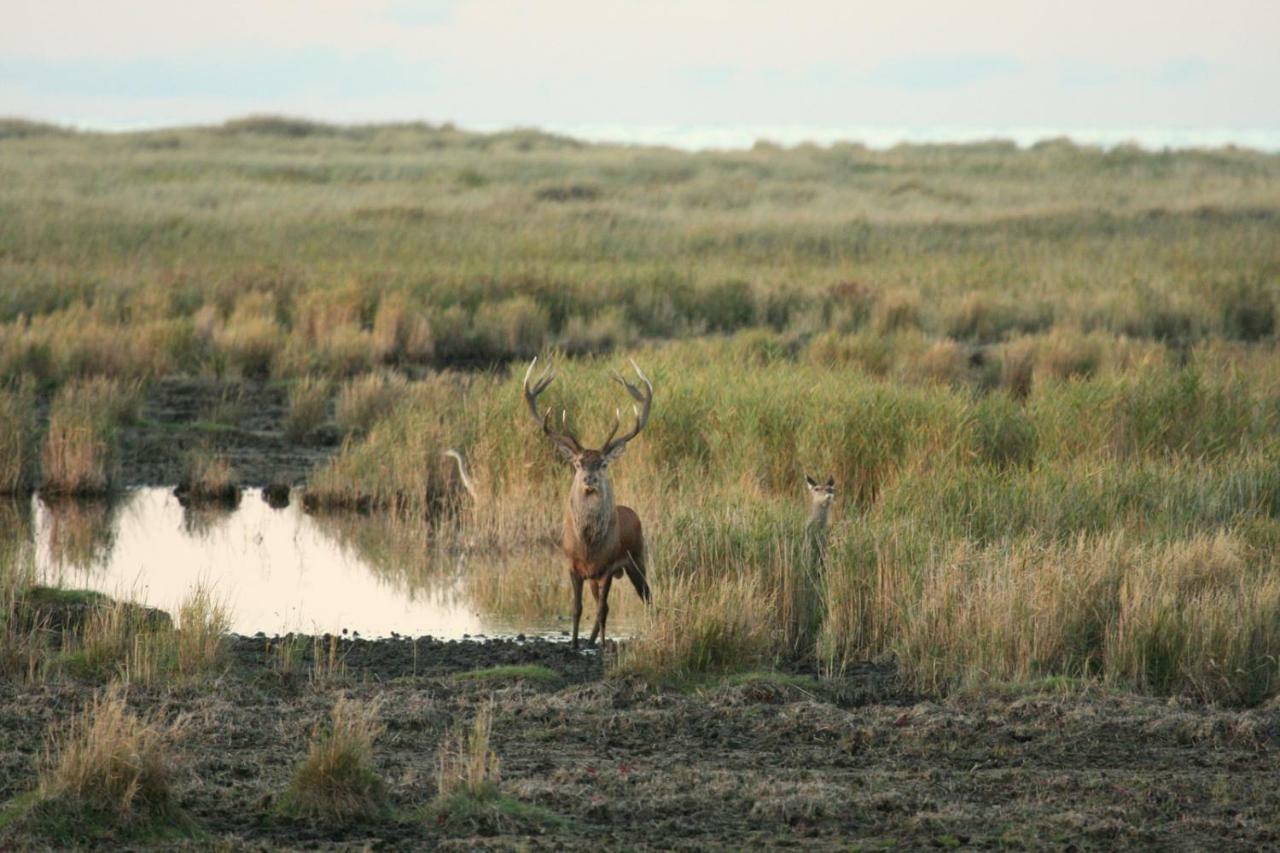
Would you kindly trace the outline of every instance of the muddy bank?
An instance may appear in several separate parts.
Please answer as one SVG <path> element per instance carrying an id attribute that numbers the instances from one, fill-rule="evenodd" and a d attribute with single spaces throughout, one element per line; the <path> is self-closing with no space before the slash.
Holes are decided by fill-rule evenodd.
<path id="1" fill-rule="evenodd" d="M 265 638 L 238 638 L 231 642 L 227 673 L 202 684 L 131 690 L 130 704 L 191 716 L 182 744 L 181 805 L 203 834 L 197 845 L 226 848 L 404 849 L 445 848 L 630 849 L 929 847 L 1259 849 L 1280 844 L 1280 709 L 1228 710 L 1107 693 L 983 695 L 930 704 L 893 693 L 891 672 L 873 666 L 834 683 L 764 677 L 678 690 L 602 678 L 600 655 L 545 641 L 337 640 L 340 670 L 317 676 L 308 658 L 288 675 L 280 673 Z M 318 826 L 277 816 L 273 808 L 307 746 L 308 735 L 340 695 L 381 702 L 377 763 L 394 811 L 380 822 Z M 502 761 L 502 791 L 550 817 L 450 830 L 416 816 L 434 794 L 435 751 L 445 731 L 491 698 L 495 705 L 494 745 Z M 93 694 L 90 685 L 62 681 L 38 686 L 0 685 L 0 798 L 11 798 L 34 785 L 33 761 L 48 725 L 66 718 Z M 46 840 L 12 833 L 0 845 L 29 846 Z M 475 674 L 493 666 L 525 666 L 494 675 Z M 305 637 L 305 649 L 329 647 Z M 170 840 L 137 847 L 171 848 Z"/>

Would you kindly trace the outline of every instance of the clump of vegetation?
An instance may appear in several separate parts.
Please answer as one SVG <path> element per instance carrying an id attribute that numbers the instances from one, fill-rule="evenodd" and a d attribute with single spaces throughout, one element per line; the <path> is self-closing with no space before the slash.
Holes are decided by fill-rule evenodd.
<path id="1" fill-rule="evenodd" d="M 89 591 L 29 585 L 10 598 L 16 627 L 41 633 L 28 646 L 20 646 L 25 636 L 19 633 L 14 648 L 25 652 L 25 669 L 31 673 L 56 672 L 94 681 L 106 681 L 117 678 L 136 684 L 154 684 L 172 680 L 194 681 L 217 671 L 222 667 L 222 651 L 231 620 L 227 607 L 205 585 L 198 585 L 178 604 L 178 627 L 164 611 Z M 61 640 L 51 645 L 51 635 Z"/>
<path id="2" fill-rule="evenodd" d="M 455 727 L 447 733 L 437 753 L 437 798 L 447 798 L 458 795 L 480 798 L 491 797 L 496 794 L 501 775 L 499 758 L 490 746 L 493 711 L 492 702 L 480 706 L 469 730 L 465 727 Z"/>
<path id="3" fill-rule="evenodd" d="M 398 400 L 403 397 L 408 387 L 407 381 L 399 374 L 380 371 L 349 380 L 341 388 L 337 398 L 335 419 L 340 429 L 347 434 L 364 435 L 376 423 L 390 413 Z"/>
<path id="4" fill-rule="evenodd" d="M 15 503 L 0 503 L 0 525 L 15 534 L 0 542 L 0 677 L 31 681 L 36 679 L 47 656 L 47 642 L 44 634 L 45 620 L 32 611 L 28 600 L 29 592 L 38 582 L 33 550 L 22 526 L 21 508 Z"/>
<path id="5" fill-rule="evenodd" d="M 328 727 L 317 726 L 313 733 L 307 756 L 296 770 L 292 781 L 281 801 L 281 810 L 286 814 L 316 821 L 339 822 L 374 818 L 386 812 L 385 786 L 375 767 L 373 745 L 382 731 L 376 703 L 362 703 L 341 697 L 333 706 Z"/>
<path id="6" fill-rule="evenodd" d="M 921 323 L 921 311 L 918 297 L 910 291 L 900 289 L 886 293 L 876 302 L 872 312 L 872 325 L 876 332 L 882 335 L 919 327 Z"/>
<path id="7" fill-rule="evenodd" d="M 42 489 L 46 494 L 83 496 L 108 495 L 114 484 L 114 443 L 116 430 L 122 425 L 136 419 L 141 386 L 108 379 L 97 378 L 69 383 L 59 393 L 54 401 L 41 456 L 43 478 Z"/>
<path id="8" fill-rule="evenodd" d="M 782 636 L 776 627 L 777 604 L 756 578 L 740 575 L 700 583 L 691 577 L 655 584 L 653 607 L 644 616 L 638 636 L 622 648 L 612 673 L 619 675 L 634 675 L 656 682 L 693 680 L 714 675 L 755 669 L 772 664 L 781 651 Z"/>
<path id="9" fill-rule="evenodd" d="M 429 321 L 421 309 L 412 305 L 404 294 L 394 292 L 384 296 L 379 303 L 373 326 L 373 338 L 374 354 L 379 361 L 389 364 L 404 362 L 420 363 L 430 360 L 435 350 L 434 334 Z"/>
<path id="10" fill-rule="evenodd" d="M 365 442 L 345 444 L 339 454 L 312 476 L 303 499 L 308 508 L 389 508 L 419 518 L 441 508 L 453 490 L 452 461 L 442 455 L 459 438 L 454 429 L 454 420 L 465 407 L 465 394 L 452 377 L 444 375 L 415 383 L 390 415 L 373 424 Z"/>
<path id="11" fill-rule="evenodd" d="M 491 701 L 480 705 L 471 724 L 454 726 L 446 734 L 437 752 L 436 796 L 426 807 L 424 816 L 428 824 L 454 832 L 490 832 L 519 827 L 532 828 L 560 822 L 551 813 L 502 793 L 500 761 L 491 744 L 494 705 Z"/>
<path id="12" fill-rule="evenodd" d="M 174 492 L 184 503 L 197 504 L 218 503 L 228 505 L 236 505 L 241 497 L 239 480 L 227 456 L 205 449 L 195 450 L 187 455 L 182 476 Z"/>
<path id="13" fill-rule="evenodd" d="M 1224 337 L 1246 341 L 1258 341 L 1275 336 L 1277 321 L 1277 306 L 1276 289 L 1257 282 L 1240 281 L 1228 288 L 1220 295 L 1222 315 L 1222 327 Z"/>
<path id="14" fill-rule="evenodd" d="M 221 666 L 227 637 L 231 627 L 231 612 L 226 603 L 214 594 L 209 586 L 200 584 L 178 606 L 175 658 L 176 669 L 179 675 L 190 678 L 214 671 Z"/>
<path id="15" fill-rule="evenodd" d="M 29 493 L 32 487 L 34 470 L 34 396 L 29 386 L 24 384 L 14 389 L 0 388 L 0 495 L 19 495 Z"/>
<path id="16" fill-rule="evenodd" d="M 231 316 L 223 322 L 211 306 L 205 306 L 204 313 L 196 318 L 197 332 L 206 335 L 221 364 L 225 363 L 242 379 L 261 379 L 271 375 L 274 363 L 284 344 L 284 333 L 276 320 L 274 300 L 269 294 L 250 292 L 240 297 Z"/>
<path id="17" fill-rule="evenodd" d="M 324 378 L 315 376 L 307 376 L 295 382 L 289 390 L 289 406 L 284 426 L 286 436 L 292 441 L 303 442 L 316 431 L 328 418 L 328 403 L 331 384 Z"/>
<path id="18" fill-rule="evenodd" d="M 140 717 L 129 709 L 124 688 L 115 683 L 97 695 L 85 709 L 60 729 L 51 731 L 40 765 L 39 787 L 24 819 L 37 827 L 47 827 L 54 836 L 70 841 L 104 836 L 116 830 L 139 833 L 171 829 L 183 823 L 175 798 L 177 759 L 173 748 L 186 723 L 180 718 L 167 722 L 158 714 Z"/>

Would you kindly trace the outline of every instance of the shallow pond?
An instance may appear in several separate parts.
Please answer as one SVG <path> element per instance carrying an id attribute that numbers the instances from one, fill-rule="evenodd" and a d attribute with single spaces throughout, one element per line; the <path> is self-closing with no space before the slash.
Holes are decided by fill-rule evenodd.
<path id="1" fill-rule="evenodd" d="M 429 557 L 429 528 L 410 529 L 370 516 L 309 516 L 296 501 L 281 509 L 272 509 L 257 490 L 247 490 L 237 508 L 184 508 L 167 488 L 131 490 L 113 502 L 45 502 L 39 498 L 7 507 L 0 515 L 0 537 L 11 542 L 30 542 L 42 577 L 65 586 L 92 589 L 171 611 L 200 583 L 229 605 L 235 633 L 339 632 L 344 629 L 372 637 L 399 634 L 459 638 L 465 635 L 558 634 L 566 625 L 561 614 L 513 618 L 482 612 L 464 581 L 464 557 Z"/>

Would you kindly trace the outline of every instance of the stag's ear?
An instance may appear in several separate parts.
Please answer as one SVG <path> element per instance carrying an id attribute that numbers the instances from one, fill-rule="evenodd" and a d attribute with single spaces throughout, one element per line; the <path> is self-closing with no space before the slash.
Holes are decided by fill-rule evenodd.
<path id="1" fill-rule="evenodd" d="M 568 462 L 572 464 L 576 463 L 578 456 L 578 454 L 570 448 L 562 444 L 556 443 L 555 446 L 563 458 Z"/>
<path id="2" fill-rule="evenodd" d="M 826 486 L 830 489 L 834 489 L 835 484 L 834 475 L 829 476 Z"/>
<path id="3" fill-rule="evenodd" d="M 602 459 L 605 465 L 611 464 L 622 456 L 627 446 L 624 442 L 610 449 L 603 455 Z"/>
<path id="4" fill-rule="evenodd" d="M 818 484 L 813 478 L 806 474 L 805 478 L 807 485 L 811 488 L 816 488 Z"/>

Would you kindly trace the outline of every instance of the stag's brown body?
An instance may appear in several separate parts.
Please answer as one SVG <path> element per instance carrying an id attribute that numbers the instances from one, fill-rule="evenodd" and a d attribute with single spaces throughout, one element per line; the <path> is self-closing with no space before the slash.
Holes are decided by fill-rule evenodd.
<path id="1" fill-rule="evenodd" d="M 630 507 L 616 505 L 607 471 L 608 465 L 621 455 L 626 445 L 646 425 L 653 388 L 637 367 L 644 389 L 615 377 L 643 407 L 638 409 L 635 428 L 615 440 L 618 422 L 600 450 L 585 449 L 570 432 L 552 429 L 549 423 L 550 411 L 538 416 L 536 400 L 555 375 L 547 372 L 530 388 L 529 379 L 534 366 L 532 362 L 524 380 L 524 396 L 531 412 L 544 431 L 574 468 L 574 478 L 565 506 L 562 548 L 570 562 L 570 575 L 574 593 L 572 643 L 577 648 L 584 584 L 589 584 L 597 606 L 597 617 L 588 643 L 594 644 L 598 635 L 603 640 L 608 614 L 608 599 L 613 580 L 625 573 L 642 599 L 649 602 L 650 592 L 646 577 L 643 532 L 639 517 Z"/>

